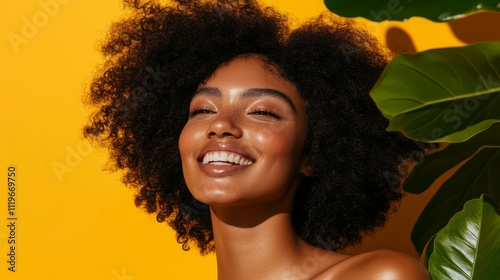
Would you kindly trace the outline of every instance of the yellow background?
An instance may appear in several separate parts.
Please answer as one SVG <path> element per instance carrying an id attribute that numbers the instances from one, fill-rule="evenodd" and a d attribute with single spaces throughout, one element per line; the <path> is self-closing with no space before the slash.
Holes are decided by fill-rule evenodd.
<path id="1" fill-rule="evenodd" d="M 106 152 L 92 148 L 80 135 L 89 111 L 81 103 L 82 96 L 87 90 L 97 65 L 103 60 L 97 49 L 111 23 L 124 15 L 123 5 L 118 0 L 96 1 L 70 0 L 23 0 L 5 2 L 0 12 L 0 119 L 0 269 L 0 279 L 104 279 L 109 280 L 142 279 L 216 279 L 216 265 L 214 256 L 202 257 L 194 250 L 185 253 L 175 240 L 173 231 L 164 224 L 157 223 L 154 218 L 133 207 L 133 192 L 121 184 L 119 175 L 106 173 L 102 169 L 106 162 Z M 479 40 L 470 32 L 459 40 L 447 24 L 436 24 L 423 19 L 413 19 L 403 23 L 363 24 L 384 42 L 387 34 L 395 36 L 391 43 L 401 50 L 409 50 L 413 46 L 419 51 L 431 48 L 463 45 L 463 41 Z M 398 212 L 384 229 L 361 245 L 349 250 L 355 252 L 379 248 L 390 248 L 416 255 L 409 240 L 411 227 L 433 190 L 419 196 L 408 195 Z M 16 222 L 16 273 L 8 272 L 7 182 L 7 167 L 13 164 L 17 167 Z M 321 0 L 308 1 L 268 0 L 264 3 L 275 5 L 280 10 L 302 20 L 326 10 Z M 405 41 L 402 31 L 410 34 L 411 40 Z M 51 9 L 44 7 L 50 3 Z"/>

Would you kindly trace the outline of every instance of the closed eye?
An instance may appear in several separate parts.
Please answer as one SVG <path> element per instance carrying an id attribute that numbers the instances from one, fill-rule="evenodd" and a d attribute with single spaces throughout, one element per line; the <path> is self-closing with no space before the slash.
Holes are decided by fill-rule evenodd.
<path id="1" fill-rule="evenodd" d="M 189 116 L 190 118 L 196 116 L 196 115 L 205 114 L 211 114 L 215 113 L 214 111 L 204 108 L 196 108 L 191 110 L 190 109 Z"/>
<path id="2" fill-rule="evenodd" d="M 278 113 L 271 111 L 263 109 L 259 109 L 251 113 L 251 114 L 256 115 L 267 116 L 272 117 L 276 119 L 281 120 L 281 116 Z"/>

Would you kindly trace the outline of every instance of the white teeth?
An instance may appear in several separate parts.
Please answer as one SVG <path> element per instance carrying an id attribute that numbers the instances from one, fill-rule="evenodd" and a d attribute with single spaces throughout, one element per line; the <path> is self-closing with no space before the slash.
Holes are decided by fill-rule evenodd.
<path id="1" fill-rule="evenodd" d="M 211 152 L 204 155 L 202 163 L 205 164 L 225 165 L 229 164 L 246 165 L 250 165 L 254 162 L 241 156 L 240 155 L 226 152 Z"/>
<path id="2" fill-rule="evenodd" d="M 220 152 L 220 161 L 224 161 L 222 162 L 228 161 L 228 154 L 226 152 L 222 152 L 221 154 Z"/>
<path id="3" fill-rule="evenodd" d="M 210 160 L 210 155 L 208 154 L 206 154 L 203 159 L 203 164 L 208 164 Z"/>

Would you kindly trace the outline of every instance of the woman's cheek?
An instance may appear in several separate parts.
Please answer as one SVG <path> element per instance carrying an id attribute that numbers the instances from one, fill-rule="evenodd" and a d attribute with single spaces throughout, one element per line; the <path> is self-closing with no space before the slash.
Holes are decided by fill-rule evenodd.
<path id="1" fill-rule="evenodd" d="M 259 143 L 264 144 L 271 144 L 271 145 L 276 142 L 282 142 L 282 138 L 290 138 L 291 136 L 289 132 L 287 131 L 287 127 L 285 124 L 281 123 L 278 123 L 264 127 L 259 128 L 257 133 L 256 134 L 256 139 Z"/>
<path id="2" fill-rule="evenodd" d="M 201 128 L 198 124 L 190 123 L 188 122 L 184 127 L 182 131 L 181 132 L 179 139 L 179 147 L 183 147 L 188 145 L 190 143 L 195 143 L 202 138 L 205 134 L 205 130 L 201 129 Z"/>
<path id="3" fill-rule="evenodd" d="M 196 137 L 196 133 L 193 132 L 190 126 L 186 125 L 182 131 L 179 137 L 178 144 L 179 151 L 181 156 L 181 158 L 183 165 L 187 163 L 190 154 L 192 154 L 193 148 L 193 143 L 197 142 L 192 140 Z"/>

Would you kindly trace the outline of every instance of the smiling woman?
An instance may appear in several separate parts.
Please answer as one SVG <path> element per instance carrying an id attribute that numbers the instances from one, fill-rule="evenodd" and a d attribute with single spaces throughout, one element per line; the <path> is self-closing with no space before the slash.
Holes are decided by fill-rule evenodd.
<path id="1" fill-rule="evenodd" d="M 305 142 L 306 120 L 305 104 L 292 84 L 264 68 L 265 64 L 262 58 L 254 56 L 235 59 L 218 69 L 197 91 L 190 104 L 190 116 L 179 138 L 179 147 L 183 164 L 184 178 L 191 193 L 198 200 L 209 205 L 234 206 L 249 205 L 255 207 L 262 203 L 272 202 L 275 207 L 282 203 L 282 199 L 286 198 L 286 208 L 291 209 L 293 197 L 300 182 L 299 173 L 307 173 L 303 151 Z"/>
<path id="2" fill-rule="evenodd" d="M 274 9 L 262 7 L 252 0 L 230 1 L 199 1 L 179 0 L 167 7 L 153 2 L 125 1 L 135 12 L 130 18 L 114 25 L 103 48 L 108 61 L 92 85 L 87 101 L 97 109 L 85 129 L 85 135 L 108 148 L 115 168 L 125 171 L 124 182 L 137 189 L 136 204 L 157 215 L 158 222 L 165 221 L 176 230 L 178 240 L 187 251 L 192 243 L 204 254 L 216 251 L 219 279 L 404 279 L 427 279 L 426 271 L 415 259 L 400 253 L 384 250 L 350 256 L 337 251 L 362 240 L 363 234 L 384 224 L 387 215 L 401 196 L 400 181 L 386 180 L 384 174 L 404 174 L 403 170 L 414 164 L 410 156 L 417 146 L 399 134 L 385 132 L 386 122 L 370 99 L 368 92 L 386 64 L 386 57 L 369 35 L 355 28 L 350 21 L 323 16 L 291 31 L 288 20 Z M 152 86 L 152 70 L 156 70 Z"/>

